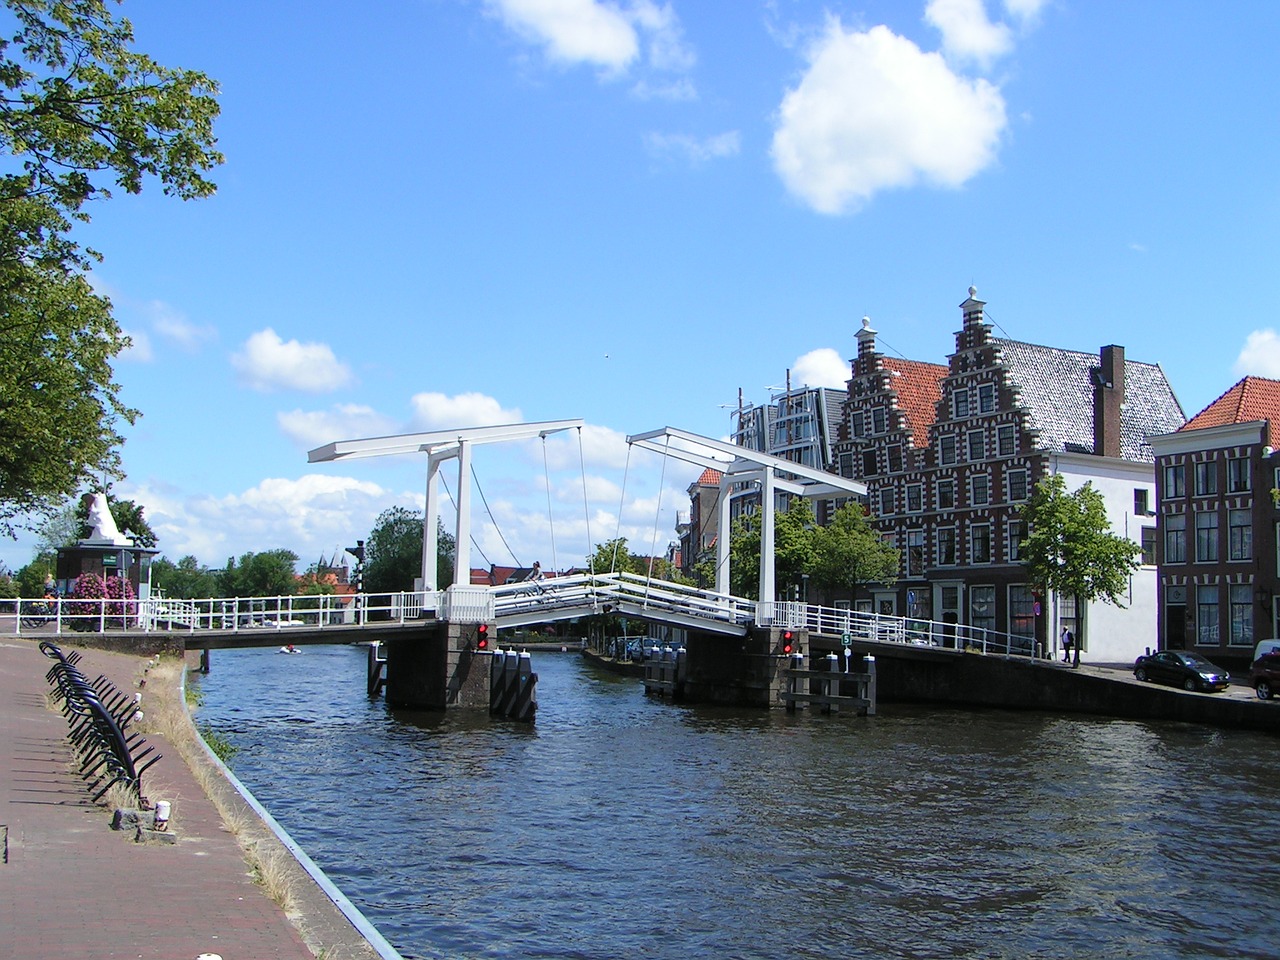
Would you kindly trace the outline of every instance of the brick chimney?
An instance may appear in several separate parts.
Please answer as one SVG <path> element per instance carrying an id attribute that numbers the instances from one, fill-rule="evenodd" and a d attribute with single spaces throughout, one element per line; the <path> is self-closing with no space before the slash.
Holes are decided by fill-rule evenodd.
<path id="1" fill-rule="evenodd" d="M 1125 391 L 1125 368 L 1124 347 L 1115 345 L 1101 347 L 1099 367 L 1092 369 L 1094 404 L 1094 454 L 1118 459 L 1122 456 L 1121 437 L 1121 413 Z"/>

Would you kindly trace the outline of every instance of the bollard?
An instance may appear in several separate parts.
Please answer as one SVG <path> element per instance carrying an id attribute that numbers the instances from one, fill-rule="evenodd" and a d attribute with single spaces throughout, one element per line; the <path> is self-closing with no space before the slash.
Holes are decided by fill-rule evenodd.
<path id="1" fill-rule="evenodd" d="M 876 658 L 870 654 L 864 656 L 867 676 L 865 697 L 868 701 L 867 716 L 874 716 L 876 712 Z"/>
<path id="2" fill-rule="evenodd" d="M 826 696 L 830 698 L 841 695 L 838 676 L 839 672 L 839 658 L 834 652 L 827 655 L 826 660 L 826 668 L 828 676 L 822 680 Z M 823 713 L 829 713 L 838 712 L 838 706 L 829 700 L 823 704 Z"/>

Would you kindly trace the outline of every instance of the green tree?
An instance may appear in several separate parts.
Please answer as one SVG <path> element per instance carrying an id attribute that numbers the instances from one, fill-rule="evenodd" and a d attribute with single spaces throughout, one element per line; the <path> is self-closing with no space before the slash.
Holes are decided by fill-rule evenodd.
<path id="1" fill-rule="evenodd" d="M 113 188 L 137 194 L 146 178 L 158 178 L 165 193 L 188 199 L 207 196 L 216 188 L 204 175 L 223 160 L 214 148 L 213 123 L 219 111 L 216 85 L 201 72 L 167 68 L 131 48 L 133 36 L 129 21 L 114 17 L 106 0 L 4 0 L 12 33 L 0 39 L 0 152 L 21 160 L 0 177 L 0 531 L 12 536 L 19 516 L 44 516 L 96 475 L 119 475 L 120 422 L 133 422 L 138 412 L 122 404 L 110 361 L 129 344 L 113 315 L 109 299 L 94 292 L 85 274 L 101 256 L 70 238 L 73 222 L 88 222 L 87 202 L 110 197 Z"/>
<path id="2" fill-rule="evenodd" d="M 221 594 L 228 597 L 260 597 L 291 596 L 297 592 L 296 565 L 298 557 L 293 551 L 279 548 L 258 553 L 248 552 L 242 555 L 238 562 L 232 557 L 218 577 Z"/>
<path id="3" fill-rule="evenodd" d="M 605 574 L 613 572 L 627 573 L 644 576 L 648 570 L 644 559 L 632 553 L 627 545 L 627 537 L 618 537 L 597 544 L 592 554 L 586 558 L 589 570 L 598 574 Z"/>
<path id="4" fill-rule="evenodd" d="M 18 583 L 21 596 L 27 598 L 37 598 L 43 596 L 46 579 L 56 574 L 56 553 L 52 551 L 41 551 L 27 564 L 18 570 L 14 577 Z"/>
<path id="5" fill-rule="evenodd" d="M 809 571 L 815 587 L 825 596 L 844 594 L 851 598 L 864 586 L 875 583 L 888 585 L 895 582 L 900 568 L 900 552 L 884 541 L 868 521 L 862 505 L 852 501 L 839 509 L 828 525 L 816 531 L 813 554 L 813 563 Z"/>
<path id="6" fill-rule="evenodd" d="M 812 509 L 807 501 L 797 498 L 792 500 L 787 510 L 774 512 L 774 562 L 776 599 L 789 599 L 788 593 L 800 584 L 803 576 L 812 568 L 817 530 Z M 730 549 L 730 588 L 733 595 L 758 600 L 761 533 L 760 529 L 761 519 L 759 512 L 738 517 L 733 526 Z"/>
<path id="7" fill-rule="evenodd" d="M 365 543 L 364 590 L 370 593 L 386 593 L 412 590 L 416 579 L 421 576 L 424 512 L 401 507 L 391 507 L 379 515 Z M 454 579 L 455 537 L 445 531 L 437 517 L 437 586 L 443 588 L 452 584 Z"/>
<path id="8" fill-rule="evenodd" d="M 188 555 L 181 558 L 176 564 L 163 556 L 154 557 L 151 566 L 151 583 L 153 588 L 163 591 L 164 595 L 171 598 L 202 599 L 218 596 L 220 592 L 219 574 L 200 564 L 194 556 Z"/>
<path id="9" fill-rule="evenodd" d="M 1060 595 L 1073 596 L 1084 602 L 1098 600 L 1123 608 L 1131 574 L 1137 569 L 1140 546 L 1127 538 L 1112 533 L 1102 495 L 1087 482 L 1073 493 L 1067 493 L 1065 480 L 1059 473 L 1042 478 L 1020 513 L 1028 531 L 1020 546 L 1020 555 L 1028 570 L 1032 583 Z"/>

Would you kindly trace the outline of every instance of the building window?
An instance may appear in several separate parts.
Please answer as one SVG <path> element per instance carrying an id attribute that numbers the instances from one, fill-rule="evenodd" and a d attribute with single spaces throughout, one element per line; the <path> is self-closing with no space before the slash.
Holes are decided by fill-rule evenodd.
<path id="1" fill-rule="evenodd" d="M 1247 646 L 1252 644 L 1254 635 L 1253 624 L 1253 609 L 1252 596 L 1253 588 L 1251 584 L 1235 584 L 1230 587 L 1230 634 L 1229 643 L 1234 646 Z"/>
<path id="2" fill-rule="evenodd" d="M 1229 510 L 1228 514 L 1229 526 L 1229 560 L 1252 560 L 1252 522 L 1250 510 Z"/>
<path id="3" fill-rule="evenodd" d="M 994 384 L 983 384 L 978 387 L 979 412 L 984 413 L 988 413 L 994 410 L 995 406 L 995 388 Z"/>
<path id="4" fill-rule="evenodd" d="M 1198 645 L 1207 645 L 1216 646 L 1220 645 L 1219 634 L 1219 605 L 1217 585 L 1199 585 L 1196 589 L 1197 617 L 1197 628 L 1196 641 Z"/>
<path id="5" fill-rule="evenodd" d="M 1248 492 L 1250 488 L 1249 461 L 1245 458 L 1232 458 L 1227 461 L 1228 493 L 1235 493 Z"/>
<path id="6" fill-rule="evenodd" d="M 865 417 L 866 415 L 864 411 L 857 411 L 850 417 L 853 428 L 853 436 L 859 438 L 864 436 L 866 432 L 865 425 Z"/>
<path id="7" fill-rule="evenodd" d="M 947 435 L 940 438 L 940 460 L 942 464 L 954 464 L 957 459 L 956 437 Z"/>
<path id="8" fill-rule="evenodd" d="M 1144 488 L 1134 488 L 1134 512 L 1136 516 L 1144 516 L 1149 515 L 1150 511 L 1149 506 L 1149 491 Z"/>
<path id="9" fill-rule="evenodd" d="M 1008 499 L 1015 502 L 1026 500 L 1028 495 L 1027 474 L 1026 470 L 1014 470 L 1007 473 L 1008 484 Z"/>
<path id="10" fill-rule="evenodd" d="M 900 445 L 893 445 L 888 447 L 888 467 L 890 472 L 901 472 L 903 468 L 903 462 L 902 449 Z"/>
<path id="11" fill-rule="evenodd" d="M 882 434 L 886 432 L 886 410 L 882 407 L 875 407 L 872 411 L 872 430 L 874 434 Z"/>
<path id="12" fill-rule="evenodd" d="M 1024 584 L 1014 584 L 1009 587 L 1009 632 L 1011 636 L 1022 638 L 1026 641 L 1026 649 L 1029 653 L 1034 640 L 1035 616 L 1035 602 L 1033 593 L 1029 586 Z"/>
<path id="13" fill-rule="evenodd" d="M 1019 560 L 1021 544 L 1024 534 L 1024 525 L 1022 521 L 1016 520 L 1009 520 L 1007 529 L 1008 549 L 1007 562 L 1015 562 Z"/>
<path id="14" fill-rule="evenodd" d="M 1172 515 L 1165 518 L 1165 544 L 1164 563 L 1186 563 L 1186 515 Z"/>
<path id="15" fill-rule="evenodd" d="M 953 509 L 955 504 L 954 489 L 954 480 L 938 480 L 937 487 L 938 509 Z"/>
<path id="16" fill-rule="evenodd" d="M 908 512 L 921 512 L 923 508 L 922 499 L 922 486 L 918 484 L 912 484 L 907 487 L 907 506 L 906 508 Z"/>
<path id="17" fill-rule="evenodd" d="M 974 524 L 970 530 L 971 546 L 970 555 L 970 563 L 989 563 L 991 559 L 990 550 L 990 526 L 986 524 Z"/>
<path id="18" fill-rule="evenodd" d="M 970 462 L 976 462 L 985 458 L 985 451 L 984 436 L 982 431 L 972 431 L 967 434 L 967 457 Z"/>
<path id="19" fill-rule="evenodd" d="M 1165 498 L 1186 496 L 1185 479 L 1185 465 L 1178 464 L 1176 465 L 1167 465 L 1164 469 L 1164 477 L 1163 494 Z"/>
<path id="20" fill-rule="evenodd" d="M 940 528 L 936 531 L 938 562 L 939 566 L 950 566 L 956 564 L 955 541 L 956 532 L 954 528 Z"/>
<path id="21" fill-rule="evenodd" d="M 995 630 L 995 586 L 972 586 L 969 592 L 970 602 L 970 624 L 977 629 Z"/>
<path id="22" fill-rule="evenodd" d="M 989 478 L 984 474 L 978 474 L 971 478 L 970 483 L 971 505 L 984 505 L 989 503 Z"/>
<path id="23" fill-rule="evenodd" d="M 908 530 L 907 535 L 907 569 L 906 576 L 911 577 L 918 577 L 923 575 L 924 569 L 924 530 Z"/>
<path id="24" fill-rule="evenodd" d="M 969 415 L 969 392 L 967 388 L 960 388 L 955 390 L 953 394 L 954 408 L 954 417 L 958 419 L 968 417 Z"/>
<path id="25" fill-rule="evenodd" d="M 1218 534 L 1218 515 L 1216 511 L 1204 511 L 1195 513 L 1196 562 L 1202 563 L 1215 562 L 1219 559 Z"/>
<path id="26" fill-rule="evenodd" d="M 997 454 L 1000 456 L 1012 456 L 1015 452 L 1015 429 L 1013 425 L 1003 425 L 997 428 Z"/>
<path id="27" fill-rule="evenodd" d="M 1081 645 L 1082 652 L 1087 649 L 1087 638 L 1084 637 L 1078 612 L 1077 598 L 1073 595 L 1060 595 L 1058 599 L 1059 617 L 1059 627 L 1069 629 L 1076 643 Z"/>
<path id="28" fill-rule="evenodd" d="M 1141 529 L 1141 564 L 1146 565 L 1156 565 L 1156 560 L 1155 554 L 1156 546 L 1156 528 L 1151 526 L 1143 526 Z"/>
<path id="29" fill-rule="evenodd" d="M 1194 463 L 1194 487 L 1195 495 L 1200 496 L 1214 495 L 1218 493 L 1217 482 L 1216 461 Z"/>
<path id="30" fill-rule="evenodd" d="M 880 491 L 880 516 L 887 516 L 892 515 L 895 511 L 895 497 L 893 488 L 885 488 Z"/>
<path id="31" fill-rule="evenodd" d="M 854 454 L 847 452 L 839 454 L 838 463 L 839 475 L 846 478 L 850 479 L 854 478 Z"/>
<path id="32" fill-rule="evenodd" d="M 875 449 L 862 451 L 862 477 L 871 477 L 877 475 L 878 471 L 877 459 Z"/>

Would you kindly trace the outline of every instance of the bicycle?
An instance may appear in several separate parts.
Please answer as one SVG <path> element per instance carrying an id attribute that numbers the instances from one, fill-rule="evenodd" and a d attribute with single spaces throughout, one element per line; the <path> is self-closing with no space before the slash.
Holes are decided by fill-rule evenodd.
<path id="1" fill-rule="evenodd" d="M 22 629 L 36 629 L 47 623 L 54 618 L 54 612 L 51 606 L 47 601 L 25 604 L 20 619 Z"/>

